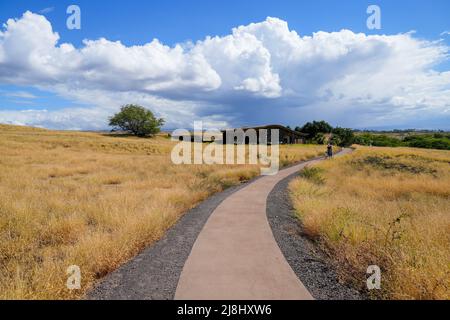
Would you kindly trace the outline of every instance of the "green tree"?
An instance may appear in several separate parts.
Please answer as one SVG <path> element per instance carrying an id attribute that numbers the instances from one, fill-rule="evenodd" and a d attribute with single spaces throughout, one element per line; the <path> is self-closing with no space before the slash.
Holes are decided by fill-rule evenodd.
<path id="1" fill-rule="evenodd" d="M 312 142 L 318 144 L 322 144 L 322 145 L 327 143 L 328 141 L 328 137 L 323 133 L 317 133 Z"/>
<path id="2" fill-rule="evenodd" d="M 333 145 L 339 146 L 343 146 L 343 143 L 340 136 L 336 135 L 333 134 L 329 140 L 328 142 L 332 144 Z"/>
<path id="3" fill-rule="evenodd" d="M 131 133 L 137 136 L 143 137 L 146 136 L 152 136 L 160 131 L 160 127 L 164 124 L 163 118 L 157 119 L 151 111 L 146 109 L 141 106 L 132 104 L 128 104 L 121 107 L 120 113 L 119 112 L 109 119 L 109 125 Z"/>
<path id="4" fill-rule="evenodd" d="M 296 131 L 298 131 L 307 134 L 307 139 L 311 140 L 315 138 L 318 133 L 331 133 L 332 129 L 333 129 L 331 125 L 325 121 L 312 121 L 314 122 L 309 122 L 304 125 L 302 128 L 296 127 Z"/>
<path id="5" fill-rule="evenodd" d="M 344 147 L 349 146 L 353 144 L 355 140 L 355 137 L 352 129 L 336 127 L 332 131 L 332 142 L 333 142 L 338 145 Z"/>

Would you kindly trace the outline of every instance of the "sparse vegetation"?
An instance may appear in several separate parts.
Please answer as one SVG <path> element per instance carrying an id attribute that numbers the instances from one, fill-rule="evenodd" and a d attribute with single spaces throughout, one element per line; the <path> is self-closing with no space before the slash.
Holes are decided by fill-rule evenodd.
<path id="1" fill-rule="evenodd" d="M 354 154 L 321 163 L 304 172 L 300 178 L 291 183 L 290 188 L 297 214 L 307 235 L 321 244 L 334 260 L 342 279 L 352 284 L 364 292 L 367 278 L 366 270 L 369 265 L 379 265 L 382 270 L 382 289 L 368 292 L 374 298 L 397 299 L 450 299 L 450 151 L 426 150 L 406 148 L 378 148 L 358 147 Z"/>
<path id="2" fill-rule="evenodd" d="M 173 225 L 184 212 L 212 194 L 255 177 L 259 172 L 258 167 L 249 165 L 173 165 L 169 157 L 174 143 L 162 133 L 151 139 L 143 139 L 98 133 L 51 131 L 41 129 L 0 125 L 0 299 L 62 299 L 79 298 L 91 287 L 94 281 L 102 277 L 136 254 L 144 247 L 159 239 L 169 227 Z M 282 165 L 322 155 L 324 151 L 323 146 L 305 145 L 280 146 Z M 66 267 L 76 264 L 82 268 L 82 290 L 69 291 L 65 286 L 67 278 Z"/>

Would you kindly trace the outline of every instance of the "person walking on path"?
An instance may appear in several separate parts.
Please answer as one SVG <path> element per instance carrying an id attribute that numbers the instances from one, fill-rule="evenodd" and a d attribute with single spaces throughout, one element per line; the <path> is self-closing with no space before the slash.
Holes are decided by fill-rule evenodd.
<path id="1" fill-rule="evenodd" d="M 327 148 L 327 158 L 330 159 L 333 157 L 333 147 L 331 143 L 328 143 Z"/>

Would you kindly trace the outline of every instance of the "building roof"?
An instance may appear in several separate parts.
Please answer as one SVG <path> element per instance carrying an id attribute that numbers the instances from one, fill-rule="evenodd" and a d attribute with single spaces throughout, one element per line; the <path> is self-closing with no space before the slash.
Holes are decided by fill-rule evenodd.
<path id="1" fill-rule="evenodd" d="M 297 131 L 295 131 L 282 125 L 274 124 L 268 124 L 270 125 L 253 126 L 238 128 L 237 129 L 247 130 L 250 129 L 260 130 L 261 129 L 277 129 L 289 132 L 289 133 L 294 134 L 298 136 L 302 136 L 303 137 L 308 135 Z M 225 130 L 222 131 L 231 130 L 236 130 L 234 129 L 227 129 Z"/>

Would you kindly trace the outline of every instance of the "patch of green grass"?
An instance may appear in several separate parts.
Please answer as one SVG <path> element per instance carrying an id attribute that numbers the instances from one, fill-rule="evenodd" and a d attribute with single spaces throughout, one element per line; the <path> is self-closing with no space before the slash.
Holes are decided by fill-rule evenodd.
<path id="1" fill-rule="evenodd" d="M 396 157 L 396 159 L 386 155 L 371 155 L 363 158 L 358 159 L 351 162 L 351 165 L 361 168 L 365 165 L 369 165 L 374 168 L 380 170 L 389 170 L 401 172 L 408 172 L 414 174 L 429 174 L 434 175 L 438 172 L 434 169 L 430 168 L 417 164 L 411 164 L 403 162 L 400 157 Z"/>
<path id="2" fill-rule="evenodd" d="M 325 179 L 322 175 L 324 170 L 322 168 L 314 167 L 306 167 L 301 171 L 300 176 L 301 177 L 310 181 L 316 184 L 317 184 L 321 185 L 325 183 Z"/>

